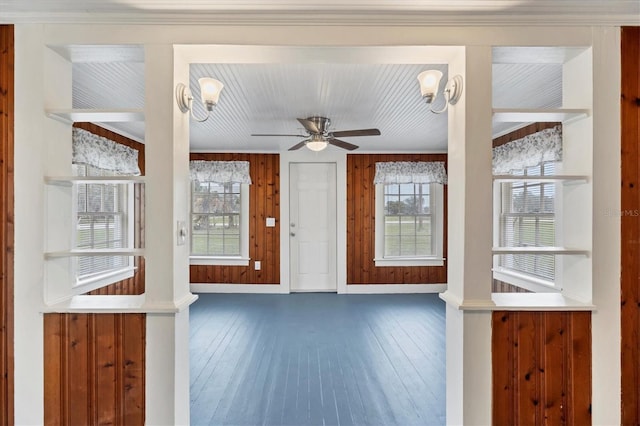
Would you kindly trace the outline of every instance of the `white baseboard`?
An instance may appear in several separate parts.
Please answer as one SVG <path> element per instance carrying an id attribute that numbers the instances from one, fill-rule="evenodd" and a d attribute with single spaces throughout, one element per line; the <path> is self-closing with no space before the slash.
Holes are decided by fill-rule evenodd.
<path id="1" fill-rule="evenodd" d="M 288 291 L 284 291 L 284 286 L 277 284 L 212 284 L 192 283 L 189 290 L 193 293 L 244 293 L 267 294 L 279 294 L 283 293 L 287 295 Z"/>
<path id="2" fill-rule="evenodd" d="M 346 285 L 346 292 L 340 294 L 397 294 L 420 293 L 441 293 L 447 290 L 447 284 L 375 284 L 355 285 Z M 244 293 L 267 294 L 288 294 L 284 287 L 278 284 L 214 284 L 192 283 L 189 290 L 193 293 Z"/>
<path id="3" fill-rule="evenodd" d="M 447 290 L 447 284 L 367 284 L 359 285 L 353 284 L 346 286 L 346 294 L 396 294 L 419 293 L 441 293 Z"/>

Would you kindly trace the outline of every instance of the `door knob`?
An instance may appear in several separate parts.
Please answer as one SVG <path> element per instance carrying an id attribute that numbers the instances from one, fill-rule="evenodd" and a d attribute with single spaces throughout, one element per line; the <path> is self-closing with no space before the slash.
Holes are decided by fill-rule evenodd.
<path id="1" fill-rule="evenodd" d="M 291 231 L 290 236 L 295 237 L 295 233 L 293 231 L 292 233 Z"/>

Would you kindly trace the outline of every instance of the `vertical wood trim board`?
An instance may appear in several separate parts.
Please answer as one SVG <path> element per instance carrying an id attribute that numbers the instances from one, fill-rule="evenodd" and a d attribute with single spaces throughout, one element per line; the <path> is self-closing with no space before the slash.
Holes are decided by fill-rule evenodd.
<path id="1" fill-rule="evenodd" d="M 144 257 L 135 257 L 135 263 L 136 269 L 132 277 L 95 290 L 86 294 L 90 295 L 139 295 L 144 293 L 145 289 L 145 261 Z M 92 123 L 81 122 L 79 123 L 74 123 L 74 126 L 110 140 L 119 144 L 125 145 L 138 151 L 138 165 L 142 175 L 145 175 L 145 146 L 144 144 L 123 136 Z M 144 186 L 135 185 L 134 203 L 136 227 L 135 243 L 137 247 L 144 247 Z"/>
<path id="2" fill-rule="evenodd" d="M 145 417 L 145 344 L 146 316 L 142 314 L 44 314 L 44 378 L 45 400 L 44 414 L 46 425 L 99 425 L 110 424 L 143 425 Z"/>
<path id="3" fill-rule="evenodd" d="M 640 209 L 640 37 L 640 27 L 623 27 L 621 37 L 622 74 L 621 93 L 621 174 L 622 178 L 621 187 L 621 331 L 621 414 L 622 424 L 640 424 L 640 336 L 638 332 L 640 325 L 640 256 L 640 219 L 637 214 Z"/>
<path id="4" fill-rule="evenodd" d="M 249 161 L 252 183 L 249 187 L 249 256 L 251 260 L 248 266 L 234 266 L 190 265 L 190 283 L 247 284 L 280 284 L 280 209 L 279 154 L 203 153 L 190 153 L 190 160 L 221 161 Z M 276 218 L 276 227 L 266 227 L 266 217 Z M 261 261 L 261 270 L 256 271 L 253 266 L 253 261 Z"/>
<path id="5" fill-rule="evenodd" d="M 2 206 L 0 210 L 1 221 L 0 232 L 0 243 L 3 249 L 0 259 L 0 424 L 13 424 L 14 419 L 13 384 L 14 377 L 13 368 L 14 355 L 13 342 L 13 326 L 14 244 L 14 151 L 14 27 L 10 25 L 0 25 L 0 202 Z"/>
<path id="6" fill-rule="evenodd" d="M 447 265 L 436 267 L 415 266 L 407 267 L 376 267 L 374 262 L 375 252 L 375 186 L 373 182 L 375 174 L 375 163 L 389 161 L 444 161 L 446 168 L 447 154 L 347 154 L 347 284 L 416 284 L 447 283 Z M 444 257 L 447 258 L 447 188 L 445 184 L 444 191 Z"/>
<path id="7" fill-rule="evenodd" d="M 494 425 L 591 425 L 591 312 L 535 312 L 495 311 L 492 316 L 492 356 L 493 398 L 492 417 Z"/>

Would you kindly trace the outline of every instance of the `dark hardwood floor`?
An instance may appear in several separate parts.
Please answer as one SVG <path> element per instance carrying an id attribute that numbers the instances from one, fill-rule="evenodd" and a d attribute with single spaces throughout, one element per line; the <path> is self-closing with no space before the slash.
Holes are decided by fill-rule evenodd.
<path id="1" fill-rule="evenodd" d="M 445 319 L 444 304 L 436 294 L 412 295 L 342 295 L 322 293 L 281 295 L 202 294 L 191 310 L 191 420 L 193 425 L 441 425 L 445 423 Z"/>

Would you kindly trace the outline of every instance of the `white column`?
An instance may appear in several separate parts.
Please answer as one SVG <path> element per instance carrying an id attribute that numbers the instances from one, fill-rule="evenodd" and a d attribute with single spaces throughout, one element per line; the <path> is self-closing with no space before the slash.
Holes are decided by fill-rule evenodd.
<path id="1" fill-rule="evenodd" d="M 37 25 L 16 25 L 15 30 L 15 149 L 14 161 L 16 187 L 20 187 L 15 193 L 14 331 L 14 349 L 15 353 L 14 376 L 15 425 L 29 425 L 44 424 L 43 318 L 40 312 L 43 302 L 43 286 L 44 278 L 43 257 L 44 235 L 44 207 L 43 180 L 46 151 L 44 140 L 46 132 L 44 127 L 47 119 L 44 115 L 45 48 L 42 27 Z"/>
<path id="2" fill-rule="evenodd" d="M 464 78 L 463 96 L 458 103 L 449 109 L 448 182 L 448 290 L 442 296 L 446 300 L 447 354 L 446 376 L 447 380 L 447 424 L 484 425 L 491 423 L 491 312 L 473 309 L 491 306 L 492 224 L 492 172 L 491 168 L 492 142 L 491 120 L 492 116 L 492 59 L 490 46 L 474 46 L 464 49 L 464 54 L 454 59 L 449 65 L 449 77 L 459 74 Z"/>
<path id="3" fill-rule="evenodd" d="M 593 30 L 593 129 L 593 234 L 592 257 L 593 261 L 592 290 L 592 300 L 597 309 L 592 314 L 592 406 L 593 425 L 607 425 L 620 424 L 621 388 L 621 349 L 620 273 L 621 245 L 620 216 L 606 212 L 617 212 L 621 205 L 620 184 L 621 180 L 620 121 L 620 84 L 621 78 L 620 29 L 615 27 L 602 27 Z"/>
<path id="4" fill-rule="evenodd" d="M 146 384 L 146 423 L 156 425 L 189 425 L 189 304 L 192 298 L 189 288 L 188 244 L 178 245 L 176 228 L 178 220 L 188 223 L 189 180 L 188 175 L 188 116 L 179 112 L 174 99 L 175 76 L 188 85 L 188 64 L 175 62 L 173 45 L 145 45 L 145 106 L 146 208 L 146 307 L 151 310 L 164 310 L 164 313 L 147 313 Z M 178 312 L 170 312 L 174 307 Z"/>

